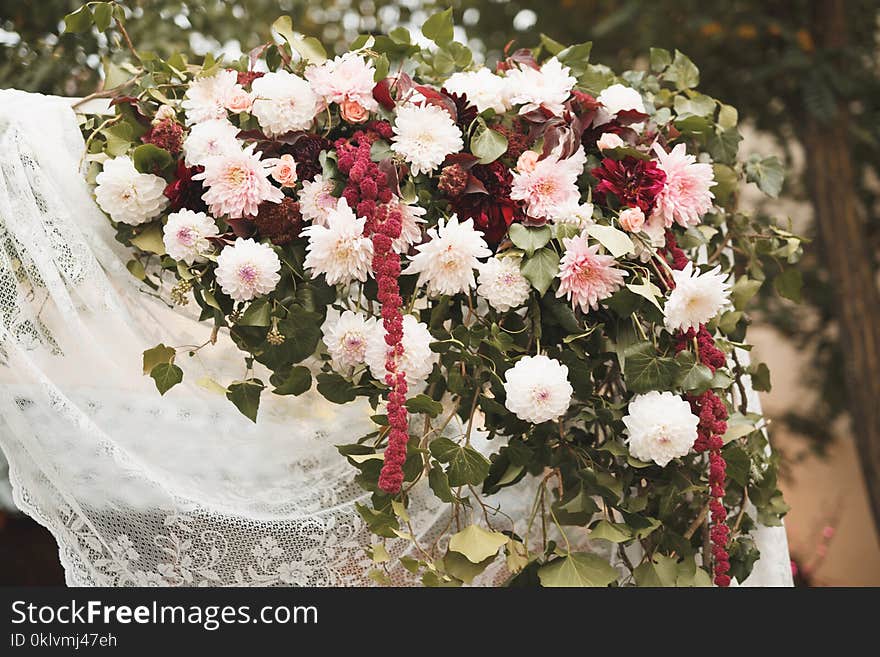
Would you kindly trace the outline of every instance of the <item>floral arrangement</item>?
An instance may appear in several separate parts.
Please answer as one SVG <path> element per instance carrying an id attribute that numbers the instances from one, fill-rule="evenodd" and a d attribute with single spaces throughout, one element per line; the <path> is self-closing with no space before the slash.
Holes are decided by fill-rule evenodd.
<path id="1" fill-rule="evenodd" d="M 743 379 L 760 391 L 770 388 L 767 367 L 744 362 L 747 303 L 769 278 L 778 294 L 795 299 L 799 277 L 786 267 L 800 255 L 800 240 L 768 218 L 736 211 L 737 189 L 747 180 L 774 197 L 782 185 L 782 167 L 774 156 L 737 161 L 737 110 L 697 91 L 699 70 L 683 53 L 652 49 L 648 69 L 617 74 L 589 61 L 590 43 L 566 47 L 546 37 L 534 49 L 509 49 L 493 69 L 477 65 L 469 48 L 454 40 L 451 10 L 426 20 L 419 46 L 406 29 L 361 37 L 342 55 L 330 59 L 316 40 L 296 33 L 288 17 L 273 24 L 273 39 L 240 61 L 193 63 L 181 53 L 165 60 L 130 46 L 130 61 L 108 67 L 106 86 L 115 112 L 83 120 L 96 199 L 131 252 L 130 273 L 177 304 L 195 303 L 215 331 L 226 329 L 245 355 L 247 379 L 212 383 L 255 422 L 262 394 L 299 395 L 311 389 L 340 405 L 365 396 L 375 409 L 375 431 L 338 450 L 360 471 L 358 481 L 373 497 L 359 511 L 378 541 L 370 548 L 380 583 L 391 560 L 383 541 L 398 537 L 417 544 L 403 564 L 429 585 L 466 584 L 496 559 L 505 559 L 514 585 L 726 585 L 747 576 L 759 555 L 749 534 L 756 522 L 773 525 L 785 512 L 761 417 L 748 407 Z M 421 545 L 407 529 L 409 492 L 417 485 L 430 487 L 437 505 L 451 505 L 453 521 L 435 545 Z M 511 527 L 484 497 L 530 481 L 537 492 L 528 527 Z M 184 377 L 174 359 L 190 349 L 159 345 L 144 354 L 144 367 L 163 395 Z M 124 28 L 124 12 L 114 3 L 90 3 L 67 18 L 69 30 Z M 493 448 L 485 455 L 470 442 L 479 428 Z M 612 560 L 578 546 L 608 542 Z M 464 431 L 449 435 L 456 417 Z"/>

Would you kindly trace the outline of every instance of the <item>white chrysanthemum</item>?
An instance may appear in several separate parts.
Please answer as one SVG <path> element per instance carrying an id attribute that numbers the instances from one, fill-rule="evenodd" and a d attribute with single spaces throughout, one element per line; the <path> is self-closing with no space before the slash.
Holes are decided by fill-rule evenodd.
<path id="1" fill-rule="evenodd" d="M 602 91 L 596 99 L 602 105 L 598 110 L 593 122 L 595 126 L 604 125 L 614 118 L 618 112 L 634 110 L 644 114 L 646 110 L 642 96 L 636 90 L 621 84 L 613 84 Z M 629 126 L 638 132 L 644 127 L 643 122 Z"/>
<path id="2" fill-rule="evenodd" d="M 183 144 L 186 166 L 191 167 L 204 164 L 208 158 L 239 152 L 242 146 L 236 137 L 240 129 L 224 119 L 213 119 L 193 125 Z"/>
<path id="3" fill-rule="evenodd" d="M 431 351 L 430 344 L 433 340 L 427 326 L 411 315 L 405 315 L 403 319 L 403 334 L 401 342 L 403 353 L 398 362 L 398 370 L 405 373 L 406 380 L 411 393 L 422 389 L 439 355 Z M 385 338 L 385 331 L 381 322 L 377 322 L 367 346 L 365 360 L 374 378 L 384 383 L 387 372 L 385 366 L 388 348 Z"/>
<path id="4" fill-rule="evenodd" d="M 218 256 L 215 274 L 222 291 L 237 301 L 246 301 L 273 291 L 280 280 L 281 263 L 275 251 L 268 245 L 256 242 L 251 238 L 245 239 L 237 238 L 234 244 L 225 247 Z"/>
<path id="5" fill-rule="evenodd" d="M 216 119 L 226 119 L 227 115 L 226 104 L 227 99 L 242 88 L 237 83 L 237 75 L 236 71 L 220 70 L 214 75 L 197 79 L 189 85 L 182 103 L 186 116 L 186 121 L 188 125 Z"/>
<path id="6" fill-rule="evenodd" d="M 176 260 L 182 261 L 189 265 L 197 261 L 205 261 L 203 256 L 210 248 L 209 237 L 217 236 L 219 231 L 214 219 L 203 212 L 195 212 L 187 209 L 183 209 L 168 215 L 168 220 L 163 230 L 163 240 L 167 254 Z"/>
<path id="7" fill-rule="evenodd" d="M 354 367 L 365 362 L 365 357 L 368 344 L 376 328 L 377 322 L 376 318 L 366 316 L 350 311 L 346 311 L 340 314 L 328 312 L 327 319 L 322 327 L 323 341 L 331 357 L 331 364 L 334 370 L 343 375 L 350 375 Z"/>
<path id="8" fill-rule="evenodd" d="M 505 79 L 495 74 L 487 68 L 483 67 L 475 71 L 453 73 L 443 84 L 443 88 L 452 93 L 466 95 L 469 102 L 477 107 L 478 111 L 482 113 L 490 108 L 500 115 L 510 109 L 507 98 L 508 92 Z"/>
<path id="9" fill-rule="evenodd" d="M 582 229 L 594 223 L 593 216 L 594 208 L 593 204 L 588 202 L 581 204 L 575 202 L 558 210 L 553 220 L 557 224 L 570 224 Z"/>
<path id="10" fill-rule="evenodd" d="M 529 297 L 531 286 L 520 270 L 521 259 L 517 257 L 494 257 L 479 266 L 477 294 L 486 299 L 489 304 L 498 311 L 504 312 L 523 305 Z"/>
<path id="11" fill-rule="evenodd" d="M 305 228 L 301 233 L 308 238 L 307 253 L 304 266 L 312 271 L 313 277 L 323 273 L 328 284 L 348 283 L 356 280 L 365 282 L 370 271 L 373 249 L 371 240 L 363 235 L 366 219 L 357 217 L 345 198 L 341 198 L 335 209 L 328 213 L 326 226 L 314 224 Z"/>
<path id="12" fill-rule="evenodd" d="M 447 112 L 434 105 L 422 105 L 408 104 L 398 108 L 393 128 L 394 134 L 391 150 L 401 155 L 410 165 L 412 174 L 429 173 L 441 165 L 448 155 L 460 151 L 463 147 L 461 132 Z"/>
<path id="13" fill-rule="evenodd" d="M 519 418 L 536 424 L 555 419 L 563 415 L 570 405 L 573 389 L 568 380 L 568 367 L 555 360 L 542 355 L 524 357 L 517 362 L 515 366 L 506 372 L 504 385 L 506 396 L 505 406 Z"/>
<path id="14" fill-rule="evenodd" d="M 238 218 L 257 215 L 259 204 L 265 201 L 279 204 L 284 197 L 284 193 L 269 181 L 271 162 L 262 160 L 255 152 L 255 143 L 242 150 L 212 157 L 205 161 L 204 171 L 192 177 L 196 180 L 202 180 L 207 189 L 201 196 L 214 216 L 221 217 L 227 215 L 232 218 Z"/>
<path id="15" fill-rule="evenodd" d="M 570 73 L 570 69 L 562 65 L 555 56 L 543 63 L 539 70 L 526 65 L 521 65 L 517 68 L 507 72 L 505 80 L 509 96 L 509 100 L 512 105 L 522 105 L 519 113 L 526 113 L 543 106 L 557 116 L 561 115 L 564 104 L 568 99 L 576 80 Z"/>
<path id="16" fill-rule="evenodd" d="M 95 192 L 97 203 L 114 221 L 132 225 L 142 224 L 154 218 L 166 207 L 167 199 L 164 195 L 165 181 L 160 177 L 150 174 L 138 172 L 130 158 L 125 156 L 105 160 L 101 174 L 97 175 Z"/>
<path id="17" fill-rule="evenodd" d="M 401 201 L 398 206 L 401 212 L 402 223 L 400 236 L 394 240 L 392 247 L 398 253 L 404 253 L 409 250 L 410 246 L 421 241 L 422 233 L 420 225 L 426 222 L 422 217 L 427 213 L 426 209 L 414 204 L 410 205 L 406 204 Z"/>
<path id="18" fill-rule="evenodd" d="M 675 285 L 664 306 L 665 325 L 669 331 L 694 329 L 714 318 L 727 303 L 730 287 L 724 274 L 720 273 L 720 266 L 702 274 L 693 268 L 693 263 L 689 262 L 683 270 L 672 273 Z"/>
<path id="19" fill-rule="evenodd" d="M 324 180 L 320 174 L 315 176 L 314 181 L 303 181 L 303 187 L 299 195 L 300 209 L 302 215 L 305 220 L 321 226 L 326 226 L 328 214 L 337 208 L 338 198 L 333 196 L 334 184 L 332 180 Z"/>
<path id="20" fill-rule="evenodd" d="M 270 72 L 252 82 L 252 94 L 255 99 L 251 111 L 265 132 L 270 136 L 277 136 L 291 131 L 306 130 L 310 128 L 314 119 L 320 108 L 320 100 L 306 80 L 286 71 Z"/>
<path id="21" fill-rule="evenodd" d="M 697 437 L 697 426 L 700 419 L 691 412 L 690 405 L 682 398 L 670 392 L 651 391 L 645 394 L 637 395 L 629 402 L 628 415 L 623 417 L 630 454 L 641 461 L 652 461 L 662 467 L 674 458 L 684 456 L 689 452 Z"/>
<path id="22" fill-rule="evenodd" d="M 418 285 L 427 284 L 428 296 L 451 295 L 466 291 L 475 286 L 474 270 L 480 265 L 478 258 L 488 257 L 491 253 L 481 233 L 474 229 L 472 218 L 462 222 L 454 215 L 446 221 L 441 219 L 436 227 L 428 230 L 428 240 L 415 248 L 419 252 L 413 256 L 405 274 L 419 273 Z"/>
<path id="23" fill-rule="evenodd" d="M 311 85 L 314 92 L 327 103 L 342 103 L 347 100 L 356 102 L 369 111 L 378 110 L 378 103 L 373 97 L 372 92 L 375 85 L 374 77 L 376 72 L 373 63 L 355 52 L 348 52 L 331 60 L 327 60 L 318 66 L 312 65 L 305 70 L 305 77 Z"/>

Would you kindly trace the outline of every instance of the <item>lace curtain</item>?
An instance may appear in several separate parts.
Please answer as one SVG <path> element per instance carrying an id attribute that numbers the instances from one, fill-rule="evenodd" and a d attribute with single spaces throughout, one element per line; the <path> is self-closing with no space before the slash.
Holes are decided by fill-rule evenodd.
<path id="1" fill-rule="evenodd" d="M 351 442 L 373 429 L 366 404 L 333 405 L 314 393 L 293 399 L 263 395 L 258 424 L 251 423 L 205 380 L 228 382 L 244 375 L 243 357 L 226 337 L 191 358 L 180 352 L 177 361 L 185 371 L 185 381 L 161 399 L 151 380 L 140 373 L 142 351 L 161 342 L 175 346 L 203 344 L 211 330 L 184 310 L 173 308 L 126 271 L 127 251 L 113 239 L 112 228 L 94 203 L 80 172 L 84 144 L 68 100 L 0 89 L 0 395 L 0 444 L 8 460 L 15 504 L 54 533 L 69 585 L 370 585 L 370 562 L 363 550 L 371 541 L 353 505 L 368 499 L 352 479 L 356 473 L 336 451 L 334 445 Z M 760 528 L 755 534 L 763 555 L 748 583 L 787 586 L 791 581 L 783 528 Z M 410 511 L 415 535 L 430 544 L 449 520 L 426 489 L 416 490 Z M 531 492 L 525 487 L 492 500 L 516 521 L 526 515 Z M 507 575 L 500 566 L 485 572 L 475 584 L 497 584 Z M 394 584 L 418 583 L 400 567 L 391 573 Z M 389 551 L 399 554 L 407 546 L 396 540 Z"/>

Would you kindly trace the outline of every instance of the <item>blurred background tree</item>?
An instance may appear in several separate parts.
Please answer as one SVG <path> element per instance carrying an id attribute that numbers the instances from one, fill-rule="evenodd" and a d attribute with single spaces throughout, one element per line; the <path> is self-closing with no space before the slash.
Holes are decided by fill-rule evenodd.
<path id="1" fill-rule="evenodd" d="M 775 137 L 791 167 L 801 152 L 805 165 L 789 174 L 784 193 L 790 198 L 807 198 L 813 207 L 813 223 L 798 227 L 814 239 L 803 262 L 804 292 L 810 310 L 795 312 L 766 295 L 764 315 L 812 355 L 814 384 L 820 389 L 818 405 L 788 414 L 787 422 L 821 448 L 832 434 L 831 423 L 844 412 L 850 416 L 876 523 L 880 525 L 880 332 L 880 296 L 877 285 L 880 232 L 880 10 L 877 0 L 782 0 L 770 3 L 753 0 L 655 0 L 646 3 L 633 0 L 424 0 L 280 0 L 214 1 L 130 0 L 122 3 L 130 12 L 129 31 L 138 48 L 166 55 L 184 49 L 200 53 L 223 51 L 233 59 L 266 40 L 272 22 L 279 14 L 290 14 L 298 31 L 319 37 L 326 45 L 341 47 L 360 32 L 382 32 L 401 24 L 416 29 L 437 8 L 454 6 L 459 40 L 464 40 L 490 64 L 499 58 L 512 34 L 518 47 L 535 45 L 541 32 L 565 44 L 593 40 L 593 58 L 617 69 L 646 67 L 648 47 L 679 48 L 700 65 L 704 91 L 738 107 L 754 128 Z M 108 52 L 108 38 L 101 34 L 59 36 L 64 15 L 83 4 L 75 0 L 42 0 L 36 12 L 31 2 L 0 0 L 0 85 L 64 95 L 83 95 L 98 88 L 101 57 Z"/>

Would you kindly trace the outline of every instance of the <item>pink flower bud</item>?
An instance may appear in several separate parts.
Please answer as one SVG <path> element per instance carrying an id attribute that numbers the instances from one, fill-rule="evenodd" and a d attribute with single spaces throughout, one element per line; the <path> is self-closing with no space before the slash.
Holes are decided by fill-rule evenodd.
<path id="1" fill-rule="evenodd" d="M 597 147 L 601 150 L 606 150 L 624 147 L 625 143 L 616 133 L 603 133 L 597 142 Z"/>
<path id="2" fill-rule="evenodd" d="M 523 173 L 527 173 L 534 170 L 539 158 L 539 154 L 535 151 L 527 150 L 522 153 L 518 159 L 516 167 L 519 172 Z"/>
<path id="3" fill-rule="evenodd" d="M 288 154 L 284 154 L 277 160 L 271 172 L 273 179 L 283 186 L 289 187 L 293 187 L 297 180 L 296 163 L 292 155 Z"/>
<path id="4" fill-rule="evenodd" d="M 355 124 L 365 122 L 369 116 L 369 111 L 357 101 L 346 99 L 340 104 L 340 114 L 345 121 Z"/>
<path id="5" fill-rule="evenodd" d="M 619 222 L 621 227 L 625 230 L 631 232 L 636 232 L 640 231 L 645 222 L 645 216 L 643 211 L 637 207 L 633 207 L 622 210 L 619 216 Z"/>

